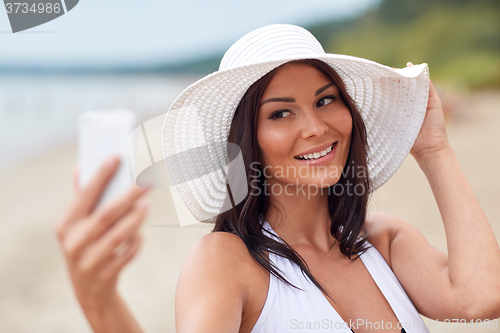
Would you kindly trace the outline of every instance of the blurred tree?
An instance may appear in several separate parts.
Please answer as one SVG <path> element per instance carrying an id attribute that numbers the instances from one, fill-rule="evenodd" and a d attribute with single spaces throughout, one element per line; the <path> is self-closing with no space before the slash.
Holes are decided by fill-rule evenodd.
<path id="1" fill-rule="evenodd" d="M 433 79 L 448 85 L 456 85 L 474 88 L 495 87 L 500 88 L 500 0 L 385 0 L 376 8 L 359 17 L 343 21 L 324 22 L 308 28 L 320 41 L 328 52 L 354 55 L 370 59 L 394 67 L 404 67 L 407 61 L 415 63 L 428 62 Z"/>

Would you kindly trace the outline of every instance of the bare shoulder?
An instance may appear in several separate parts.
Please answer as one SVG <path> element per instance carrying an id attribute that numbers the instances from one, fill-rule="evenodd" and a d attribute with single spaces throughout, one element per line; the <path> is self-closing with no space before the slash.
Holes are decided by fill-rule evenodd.
<path id="1" fill-rule="evenodd" d="M 236 235 L 226 232 L 212 232 L 200 238 L 191 245 L 186 256 L 183 268 L 190 271 L 207 274 L 206 278 L 210 280 L 226 280 L 226 283 L 237 285 L 244 284 L 243 278 L 246 276 L 245 271 L 251 269 L 255 266 L 254 261 L 242 239 Z M 210 281 L 215 283 L 218 281 Z"/>
<path id="2" fill-rule="evenodd" d="M 388 264 L 392 269 L 391 262 L 391 244 L 397 234 L 402 230 L 411 230 L 416 228 L 403 219 L 392 214 L 380 211 L 368 212 L 365 222 L 365 227 L 369 234 L 368 240 L 377 250 L 383 257 Z"/>
<path id="3" fill-rule="evenodd" d="M 237 235 L 227 232 L 212 232 L 200 238 L 192 244 L 188 252 L 187 256 L 193 259 L 197 258 L 204 261 L 208 260 L 211 265 L 216 265 L 219 269 L 230 268 L 231 272 L 235 270 L 234 268 L 244 266 L 250 262 L 252 262 L 252 257 L 242 239 Z"/>
<path id="4" fill-rule="evenodd" d="M 184 261 L 178 280 L 175 299 L 176 317 L 176 324 L 181 332 L 197 332 L 209 328 L 215 332 L 238 331 L 241 325 L 242 315 L 248 293 L 250 279 L 257 263 L 250 254 L 243 241 L 236 235 L 225 232 L 214 232 L 200 238 L 191 245 Z M 217 308 L 212 306 L 218 304 Z"/>

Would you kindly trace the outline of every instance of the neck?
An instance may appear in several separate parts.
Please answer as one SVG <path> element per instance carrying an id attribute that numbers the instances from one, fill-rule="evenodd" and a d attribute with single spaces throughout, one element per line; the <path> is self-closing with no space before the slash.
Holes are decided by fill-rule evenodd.
<path id="1" fill-rule="evenodd" d="M 299 246 L 310 246 L 322 252 L 328 252 L 335 240 L 330 233 L 331 218 L 329 213 L 328 196 L 328 188 L 323 189 L 311 186 L 303 185 L 291 186 L 291 184 L 280 184 L 279 182 L 270 180 L 264 195 L 269 195 L 270 204 L 267 216 L 267 220 L 275 232 L 291 246 L 295 249 Z M 283 188 L 282 194 L 275 190 L 271 190 L 277 188 Z M 284 190 L 286 185 L 286 194 Z"/>

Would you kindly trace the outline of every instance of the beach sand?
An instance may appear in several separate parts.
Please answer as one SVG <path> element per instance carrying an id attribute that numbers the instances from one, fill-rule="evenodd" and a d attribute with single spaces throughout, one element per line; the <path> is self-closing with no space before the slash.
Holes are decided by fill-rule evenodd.
<path id="1" fill-rule="evenodd" d="M 72 199 L 71 167 L 76 163 L 76 146 L 74 142 L 61 146 L 42 156 L 22 163 L 0 173 L 0 221 L 2 229 L 0 236 L 2 247 L 0 254 L 0 332 L 17 333 L 34 332 L 41 333 L 92 332 L 74 296 L 63 258 L 54 231 L 54 225 Z M 181 228 L 177 224 L 168 191 L 154 190 L 148 194 L 151 209 L 142 229 L 144 241 L 139 253 L 121 274 L 119 285 L 122 294 L 146 332 L 174 332 L 174 294 L 177 277 L 188 247 L 197 239 L 210 231 L 210 226 Z M 460 98 L 449 117 L 448 135 L 464 172 L 494 230 L 496 237 L 500 240 L 500 178 L 497 173 L 500 160 L 498 145 L 500 141 L 500 93 L 486 92 Z M 410 154 L 393 177 L 373 194 L 369 209 L 385 211 L 396 215 L 415 225 L 436 248 L 446 253 L 446 239 L 438 208 L 426 178 Z M 431 332 L 500 332 L 498 328 L 463 328 L 454 324 L 449 327 L 424 319 Z"/>

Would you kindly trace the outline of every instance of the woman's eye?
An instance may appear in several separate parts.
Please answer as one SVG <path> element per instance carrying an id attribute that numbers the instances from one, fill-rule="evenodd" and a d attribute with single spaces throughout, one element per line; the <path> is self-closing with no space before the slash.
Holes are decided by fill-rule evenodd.
<path id="1" fill-rule="evenodd" d="M 270 119 L 275 119 L 284 118 L 290 115 L 291 113 L 291 111 L 285 110 L 281 110 L 273 113 L 270 117 Z"/>
<path id="2" fill-rule="evenodd" d="M 327 96 L 320 99 L 317 104 L 317 107 L 319 107 L 327 105 L 333 102 L 336 98 L 335 96 Z"/>

